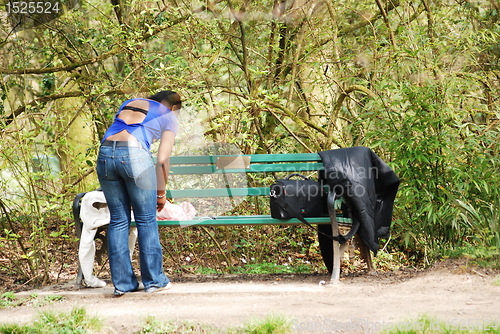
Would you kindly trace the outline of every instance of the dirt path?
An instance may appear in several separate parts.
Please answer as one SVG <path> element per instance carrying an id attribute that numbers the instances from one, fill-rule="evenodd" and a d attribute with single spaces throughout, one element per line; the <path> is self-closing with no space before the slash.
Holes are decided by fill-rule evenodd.
<path id="1" fill-rule="evenodd" d="M 131 293 L 119 298 L 113 297 L 111 287 L 96 289 L 80 289 L 70 282 L 42 290 L 24 292 L 20 295 L 40 294 L 65 296 L 63 301 L 41 307 L 27 306 L 0 310 L 0 322 L 30 322 L 38 312 L 47 309 L 67 312 L 75 307 L 85 307 L 88 312 L 104 319 L 109 333 L 132 333 L 138 330 L 148 315 L 154 316 L 159 320 L 191 321 L 223 328 L 239 326 L 250 319 L 261 318 L 271 314 L 285 315 L 294 321 L 295 333 L 377 333 L 384 326 L 391 323 L 413 320 L 424 314 L 457 326 L 479 329 L 484 322 L 500 321 L 500 287 L 498 283 L 498 273 L 483 272 L 445 266 L 424 272 L 410 274 L 402 272 L 383 273 L 376 277 L 366 275 L 344 278 L 339 285 L 320 285 L 320 281 L 329 279 L 326 275 L 292 275 L 185 278 L 177 278 L 172 289 L 160 294 Z"/>

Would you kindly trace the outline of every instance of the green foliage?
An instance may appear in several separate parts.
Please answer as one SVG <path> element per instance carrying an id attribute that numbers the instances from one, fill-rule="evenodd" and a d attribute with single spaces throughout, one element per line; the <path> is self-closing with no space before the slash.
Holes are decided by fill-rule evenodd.
<path id="1" fill-rule="evenodd" d="M 16 300 L 15 294 L 12 292 L 7 292 L 0 295 L 0 308 L 2 308 L 17 305 Z"/>
<path id="2" fill-rule="evenodd" d="M 377 270 L 385 272 L 388 271 L 392 271 L 400 269 L 407 266 L 411 266 L 413 262 L 409 262 L 406 254 L 399 252 L 389 253 L 382 249 L 377 252 L 377 256 L 372 259 L 374 266 Z"/>
<path id="3" fill-rule="evenodd" d="M 418 320 L 410 321 L 395 325 L 383 330 L 381 333 L 386 334 L 417 334 L 430 333 L 434 334 L 449 333 L 449 334 L 470 333 L 478 334 L 483 333 L 500 333 L 500 324 L 496 323 L 492 323 L 480 322 L 471 320 L 457 321 L 453 323 L 449 323 L 435 319 L 435 318 L 427 316 L 422 316 L 417 319 Z"/>
<path id="4" fill-rule="evenodd" d="M 155 317 L 151 316 L 146 319 L 140 331 L 137 332 L 137 334 L 165 334 L 169 333 L 176 334 L 185 334 L 189 333 L 202 334 L 216 333 L 221 332 L 216 329 L 210 326 L 191 322 L 176 322 L 172 321 L 168 322 L 158 321 Z"/>
<path id="5" fill-rule="evenodd" d="M 308 264 L 294 264 L 290 265 L 286 264 L 266 263 L 252 263 L 238 266 L 233 266 L 226 271 L 231 274 L 275 274 L 298 273 L 310 273 L 314 272 L 312 265 Z M 195 274 L 208 275 L 218 274 L 221 273 L 212 268 L 200 267 L 193 267 L 193 271 Z M 187 266 L 185 268 L 189 270 L 190 266 Z"/>
<path id="6" fill-rule="evenodd" d="M 263 319 L 257 319 L 249 322 L 243 326 L 243 328 L 235 330 L 234 334 L 286 334 L 292 332 L 292 322 L 287 318 L 283 316 L 277 315 L 270 315 Z"/>
<path id="7" fill-rule="evenodd" d="M 57 295 L 49 295 L 41 297 L 36 294 L 31 295 L 28 297 L 20 297 L 16 296 L 14 292 L 5 292 L 0 295 L 0 309 L 3 308 L 20 306 L 25 305 L 33 305 L 37 307 L 55 303 L 64 299 L 64 297 Z"/>
<path id="8" fill-rule="evenodd" d="M 402 180 L 395 211 L 396 220 L 394 228 L 396 235 L 394 239 L 404 241 L 401 245 L 412 252 L 420 252 L 416 257 L 421 257 L 443 248 L 458 246 L 470 243 L 478 245 L 494 246 L 498 247 L 498 221 L 499 208 L 498 203 L 499 193 L 498 188 L 489 186 L 499 182 L 498 174 L 493 176 L 490 163 L 473 158 L 481 155 L 496 166 L 498 162 L 498 155 L 491 152 L 484 152 L 479 142 L 475 145 L 469 145 L 464 149 L 450 146 L 454 143 L 460 142 L 457 137 L 461 134 L 454 131 L 455 124 L 444 122 L 445 117 L 430 115 L 409 120 L 413 124 L 420 122 L 425 125 L 419 130 L 414 126 L 409 133 L 405 131 L 406 119 L 402 119 L 401 127 L 387 127 L 385 132 L 384 149 L 392 152 L 392 164 Z M 478 163 L 466 162 L 473 159 Z M 486 179 L 481 173 L 489 175 Z"/>
<path id="9" fill-rule="evenodd" d="M 371 101 L 353 128 L 363 128 L 362 144 L 373 147 L 390 163 L 402 181 L 396 202 L 392 241 L 393 246 L 408 253 L 414 261 L 429 264 L 441 250 L 468 245 L 499 247 L 499 188 L 491 185 L 500 184 L 498 139 L 500 134 L 495 118 L 499 110 L 483 104 L 474 96 L 482 91 L 483 82 L 472 73 L 463 78 L 465 69 L 447 61 L 448 52 L 455 52 L 445 39 L 436 41 L 430 49 L 417 39 L 414 51 L 405 50 L 403 57 L 392 60 L 386 78 L 373 82 L 375 90 L 381 92 L 381 101 Z M 461 42 L 469 48 L 477 47 L 477 41 L 467 36 Z M 444 73 L 446 66 L 452 66 L 457 73 Z M 407 58 L 413 59 L 413 63 L 408 63 Z"/>
<path id="10" fill-rule="evenodd" d="M 271 315 L 261 319 L 256 319 L 248 321 L 240 327 L 226 329 L 216 328 L 206 325 L 190 322 L 175 322 L 171 321 L 167 322 L 160 321 L 153 317 L 152 316 L 147 318 L 142 328 L 137 334 L 144 334 L 148 333 L 155 334 L 164 334 L 168 333 L 175 334 L 196 333 L 200 334 L 204 333 L 209 334 L 213 333 L 242 334 L 284 334 L 291 333 L 292 323 L 290 320 L 283 316 L 275 315 Z"/>
<path id="11" fill-rule="evenodd" d="M 72 334 L 91 333 L 100 330 L 102 327 L 102 321 L 96 317 L 89 316 L 85 310 L 81 308 L 75 308 L 69 313 L 62 313 L 44 312 L 31 324 L 26 325 L 8 324 L 0 324 L 0 333 L 5 334 L 44 334 L 48 333 L 57 334 Z"/>
<path id="12" fill-rule="evenodd" d="M 257 263 L 253 264 L 248 264 L 244 266 L 240 267 L 236 267 L 232 268 L 231 273 L 257 274 L 264 274 L 287 273 L 309 273 L 313 272 L 311 265 L 304 264 L 292 265 L 280 265 L 273 263 Z"/>
<path id="13" fill-rule="evenodd" d="M 500 249 L 492 246 L 488 247 L 484 247 L 471 245 L 460 247 L 456 247 L 452 249 L 443 251 L 442 256 L 446 257 L 457 258 L 463 258 L 467 259 L 470 264 L 475 265 L 486 268 L 500 269 Z"/>

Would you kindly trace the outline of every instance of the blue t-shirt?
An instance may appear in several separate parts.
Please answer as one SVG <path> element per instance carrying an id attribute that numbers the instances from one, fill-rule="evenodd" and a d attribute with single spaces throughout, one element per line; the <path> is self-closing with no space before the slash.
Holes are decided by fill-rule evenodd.
<path id="1" fill-rule="evenodd" d="M 110 136 L 125 130 L 137 139 L 143 146 L 149 150 L 152 142 L 161 138 L 162 133 L 168 130 L 176 134 L 177 132 L 178 121 L 174 113 L 168 108 L 162 104 L 156 101 L 142 98 L 136 98 L 125 101 L 121 106 L 115 117 L 113 124 L 109 127 L 104 136 L 103 141 L 107 139 Z M 136 123 L 128 124 L 118 117 L 124 106 L 135 100 L 144 100 L 149 102 L 148 112 L 145 119 L 140 123 Z"/>

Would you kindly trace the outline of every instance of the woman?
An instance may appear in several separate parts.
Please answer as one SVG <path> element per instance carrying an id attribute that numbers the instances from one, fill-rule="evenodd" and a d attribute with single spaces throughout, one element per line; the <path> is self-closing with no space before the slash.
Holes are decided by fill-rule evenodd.
<path id="1" fill-rule="evenodd" d="M 140 270 L 145 291 L 153 292 L 172 286 L 163 270 L 162 253 L 156 218 L 156 210 L 161 211 L 166 202 L 165 193 L 167 177 L 170 166 L 170 159 L 177 127 L 176 114 L 181 107 L 180 95 L 172 91 L 162 91 L 146 99 L 138 98 L 125 101 L 117 112 L 114 121 L 105 134 L 100 149 L 96 168 L 100 184 L 106 198 L 110 214 L 110 222 L 107 233 L 108 237 L 108 253 L 112 279 L 115 289 L 114 293 L 117 297 L 140 288 L 132 267 L 128 244 L 128 238 L 131 220 L 131 207 L 138 232 Z M 150 151 L 150 144 L 160 139 L 156 167 L 153 162 Z"/>

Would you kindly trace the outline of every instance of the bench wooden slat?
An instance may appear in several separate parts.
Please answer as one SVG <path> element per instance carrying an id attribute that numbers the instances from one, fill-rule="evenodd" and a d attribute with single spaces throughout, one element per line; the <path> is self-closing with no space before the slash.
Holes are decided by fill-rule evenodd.
<path id="1" fill-rule="evenodd" d="M 241 169 L 217 169 L 215 165 L 199 165 L 177 166 L 171 166 L 170 171 L 171 175 L 201 174 L 218 174 L 241 173 L 251 173 L 274 172 L 303 172 L 323 170 L 324 168 L 322 163 L 314 162 L 310 162 L 308 163 L 290 163 L 268 164 L 251 164 L 249 168 Z"/>
<path id="2" fill-rule="evenodd" d="M 158 220 L 158 225 L 161 226 L 181 227 L 194 226 L 218 226 L 251 225 L 305 225 L 301 221 L 295 218 L 284 220 L 273 218 L 269 215 L 255 216 L 229 216 L 207 217 L 199 217 L 193 220 L 174 221 L 166 220 Z M 329 217 L 313 217 L 305 219 L 312 224 L 317 224 L 322 225 L 327 224 L 331 224 Z M 338 223 L 347 225 L 351 224 L 351 220 L 340 216 L 337 216 Z"/>
<path id="3" fill-rule="evenodd" d="M 166 198 L 201 198 L 220 197 L 224 197 L 253 196 L 269 196 L 270 192 L 270 187 L 255 187 L 251 188 L 223 188 L 201 189 L 187 189 L 167 190 Z M 342 199 L 337 199 L 335 203 L 340 203 L 341 203 Z"/>
<path id="4" fill-rule="evenodd" d="M 315 153 L 295 153 L 293 154 L 263 154 L 249 155 L 252 163 L 273 162 L 299 162 L 316 161 L 321 162 L 321 158 L 319 154 Z"/>
<path id="5" fill-rule="evenodd" d="M 301 162 L 314 161 L 321 162 L 321 157 L 316 153 L 296 153 L 292 154 L 266 154 L 244 155 L 240 155 L 246 157 L 250 157 L 250 162 L 253 163 L 278 162 Z M 174 165 L 199 164 L 215 164 L 218 157 L 236 157 L 233 155 L 215 155 L 211 156 L 171 156 L 171 164 Z"/>
<path id="6" fill-rule="evenodd" d="M 288 223 L 293 225 L 298 224 L 305 224 L 294 218 L 287 220 L 273 218 L 269 215 L 242 215 L 244 216 L 217 216 L 215 220 L 236 220 L 240 217 L 245 217 L 243 218 L 249 219 L 253 218 L 260 219 L 271 222 L 274 224 L 278 224 L 284 221 Z M 328 223 L 331 224 L 330 218 L 326 216 L 322 217 L 310 217 L 304 218 L 309 222 L 316 224 L 324 224 Z M 344 224 L 348 224 L 348 225 L 352 224 L 352 220 L 343 216 L 344 215 L 337 214 L 338 222 Z M 339 205 L 342 201 L 338 201 Z"/>
<path id="7" fill-rule="evenodd" d="M 193 189 L 171 190 L 167 190 L 167 198 L 198 198 L 221 197 L 251 196 L 268 196 L 270 191 L 268 187 L 255 187 L 253 188 L 223 188 L 201 189 Z"/>

